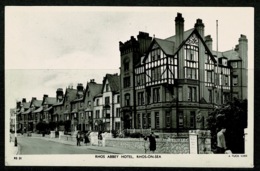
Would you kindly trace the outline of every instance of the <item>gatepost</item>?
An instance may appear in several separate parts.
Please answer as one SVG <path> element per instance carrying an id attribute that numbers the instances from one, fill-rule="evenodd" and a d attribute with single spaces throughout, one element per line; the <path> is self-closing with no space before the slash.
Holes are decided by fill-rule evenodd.
<path id="1" fill-rule="evenodd" d="M 198 154 L 198 133 L 197 135 L 196 130 L 189 130 L 189 144 L 190 154 Z"/>
<path id="2" fill-rule="evenodd" d="M 61 139 L 61 135 L 62 137 L 64 135 L 64 131 L 59 131 L 59 139 Z"/>
<path id="3" fill-rule="evenodd" d="M 247 153 L 249 148 L 248 147 L 248 128 L 245 128 L 244 131 L 244 153 L 246 154 Z"/>

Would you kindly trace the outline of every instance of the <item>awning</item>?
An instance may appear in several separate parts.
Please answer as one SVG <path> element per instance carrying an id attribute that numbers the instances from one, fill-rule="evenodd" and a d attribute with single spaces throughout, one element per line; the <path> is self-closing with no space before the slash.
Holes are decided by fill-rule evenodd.
<path id="1" fill-rule="evenodd" d="M 22 113 L 23 114 L 27 114 L 31 112 L 31 109 L 28 109 L 28 110 Z"/>
<path id="2" fill-rule="evenodd" d="M 48 108 L 43 111 L 50 111 L 52 108 L 52 106 Z"/>
<path id="3" fill-rule="evenodd" d="M 78 112 L 77 109 L 72 109 L 74 110 L 70 113 L 77 113 Z"/>
<path id="4" fill-rule="evenodd" d="M 69 112 L 67 109 L 64 113 L 64 114 L 68 114 Z"/>
<path id="5" fill-rule="evenodd" d="M 92 109 L 88 107 L 88 108 L 84 110 L 86 111 L 92 111 Z"/>
<path id="6" fill-rule="evenodd" d="M 42 111 L 43 109 L 42 105 L 41 107 L 40 107 L 34 111 L 32 112 L 34 113 L 38 113 Z"/>

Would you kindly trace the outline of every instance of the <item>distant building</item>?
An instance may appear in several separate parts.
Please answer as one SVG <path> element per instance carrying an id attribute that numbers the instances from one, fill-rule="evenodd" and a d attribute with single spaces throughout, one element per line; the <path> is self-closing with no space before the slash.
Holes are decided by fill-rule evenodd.
<path id="1" fill-rule="evenodd" d="M 132 36 L 129 40 L 124 43 L 120 42 L 121 62 L 120 72 L 121 88 L 120 92 L 121 98 L 121 106 L 123 114 L 124 124 L 124 128 L 151 128 L 156 131 L 170 132 L 183 131 L 190 129 L 202 129 L 206 128 L 206 119 L 210 111 L 216 106 L 225 103 L 235 97 L 243 99 L 247 97 L 247 38 L 243 34 L 239 39 L 239 43 L 236 49 L 224 52 L 217 52 L 212 50 L 212 40 L 211 36 L 204 36 L 204 24 L 201 19 L 197 19 L 194 27 L 184 32 L 184 19 L 179 12 L 175 20 L 175 35 L 165 39 L 151 38 L 148 33 L 140 32 L 136 39 Z"/>
<path id="2" fill-rule="evenodd" d="M 106 74 L 106 75 L 103 80 L 103 83 L 101 93 L 96 95 L 94 99 L 95 99 L 94 104 L 93 118 L 94 130 L 99 131 L 104 131 L 121 130 L 121 125 L 122 125 L 121 121 L 120 104 L 120 82 L 118 74 Z"/>
<path id="3" fill-rule="evenodd" d="M 95 111 L 94 110 L 94 106 L 95 97 L 96 95 L 101 93 L 102 85 L 103 84 L 100 84 L 96 83 L 94 79 L 91 79 L 90 82 L 87 83 L 84 98 L 84 104 L 85 114 L 81 120 L 82 125 L 86 125 L 81 127 L 83 128 L 80 130 L 87 131 L 94 130 L 93 116 Z"/>

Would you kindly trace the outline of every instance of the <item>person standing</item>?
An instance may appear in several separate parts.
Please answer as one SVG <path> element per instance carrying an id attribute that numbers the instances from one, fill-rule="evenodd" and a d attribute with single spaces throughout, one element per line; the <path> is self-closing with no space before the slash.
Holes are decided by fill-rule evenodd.
<path id="1" fill-rule="evenodd" d="M 156 149 L 156 141 L 154 133 L 152 132 L 150 136 L 149 137 L 150 146 L 150 150 L 151 152 L 152 150 L 153 154 Z"/>
<path id="2" fill-rule="evenodd" d="M 145 153 L 147 153 L 149 148 L 149 143 L 146 136 L 144 138 L 144 149 Z"/>
<path id="3" fill-rule="evenodd" d="M 80 141 L 81 137 L 79 131 L 76 136 L 77 144 L 77 146 L 80 146 Z"/>
<path id="4" fill-rule="evenodd" d="M 226 128 L 222 128 L 217 134 L 217 153 L 222 154 L 224 154 L 226 149 L 227 149 L 226 144 L 225 137 L 224 133 L 226 132 Z"/>

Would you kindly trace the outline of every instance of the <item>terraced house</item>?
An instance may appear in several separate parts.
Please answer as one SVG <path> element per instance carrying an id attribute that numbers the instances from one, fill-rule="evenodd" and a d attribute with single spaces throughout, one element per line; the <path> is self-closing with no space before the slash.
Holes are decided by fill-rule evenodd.
<path id="1" fill-rule="evenodd" d="M 101 130 L 104 131 L 120 130 L 121 128 L 122 123 L 120 109 L 120 92 L 119 94 L 120 86 L 120 77 L 116 74 L 106 74 L 105 78 L 104 76 L 101 92 L 94 97 L 95 101 L 94 102 L 93 120 L 94 126 L 94 130 L 99 131 Z"/>
<path id="2" fill-rule="evenodd" d="M 222 52 L 212 50 L 212 39 L 210 35 L 204 36 L 205 25 L 201 19 L 197 19 L 193 28 L 184 31 L 184 19 L 179 12 L 175 19 L 175 35 L 165 39 L 155 38 L 151 38 L 148 33 L 140 32 L 136 40 L 132 35 L 131 39 L 124 43 L 120 42 L 121 64 L 120 70 L 121 82 L 121 105 L 124 121 L 124 128 L 150 128 L 156 131 L 168 132 L 183 131 L 190 129 L 202 129 L 206 128 L 206 119 L 209 113 L 213 108 L 230 100 L 235 97 L 243 99 L 247 97 L 247 39 L 245 35 L 241 35 L 236 49 Z"/>
<path id="3" fill-rule="evenodd" d="M 83 98 L 84 103 L 85 115 L 84 114 L 82 118 L 81 116 L 81 122 L 83 126 L 80 128 L 82 128 L 81 130 L 85 131 L 94 130 L 95 125 L 94 124 L 93 120 L 94 110 L 94 106 L 95 96 L 99 94 L 101 94 L 102 84 L 100 84 L 96 83 L 94 79 L 91 79 L 90 82 L 87 83 L 85 91 L 84 100 Z M 98 104 L 99 106 L 99 103 Z"/>

